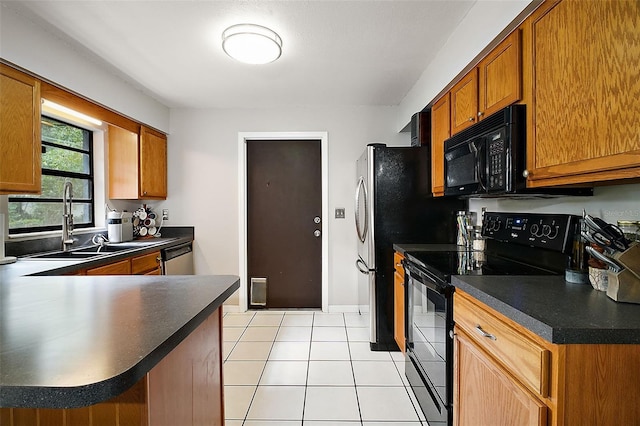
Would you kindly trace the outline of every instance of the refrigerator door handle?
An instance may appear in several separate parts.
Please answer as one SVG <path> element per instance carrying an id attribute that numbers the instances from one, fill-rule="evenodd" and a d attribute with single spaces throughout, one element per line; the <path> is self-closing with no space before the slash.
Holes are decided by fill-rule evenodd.
<path id="1" fill-rule="evenodd" d="M 355 263 L 357 269 L 363 274 L 368 275 L 370 270 L 369 269 L 365 262 L 361 259 L 359 257 Z"/>
<path id="2" fill-rule="evenodd" d="M 365 182 L 364 178 L 360 177 L 358 182 L 356 191 L 355 196 L 355 222 L 356 230 L 359 240 L 364 243 L 366 239 L 368 228 L 368 222 L 367 218 L 368 204 Z M 363 201 L 364 206 L 364 223 L 361 223 L 361 219 L 360 202 L 361 196 Z"/>

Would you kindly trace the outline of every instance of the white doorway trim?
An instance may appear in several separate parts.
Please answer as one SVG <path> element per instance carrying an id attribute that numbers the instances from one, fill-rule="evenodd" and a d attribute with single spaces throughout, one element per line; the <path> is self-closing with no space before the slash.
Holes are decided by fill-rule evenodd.
<path id="1" fill-rule="evenodd" d="M 238 132 L 239 187 L 238 191 L 239 197 L 239 210 L 241 214 L 241 222 L 239 228 L 239 265 L 240 277 L 239 300 L 239 308 L 242 313 L 248 309 L 247 290 L 247 249 L 246 245 L 247 237 L 247 200 L 246 175 L 247 171 L 246 158 L 246 141 L 251 140 L 321 140 L 322 219 L 322 276 L 321 280 L 322 286 L 322 312 L 328 312 L 328 262 L 329 258 L 328 249 L 329 221 L 328 192 L 328 132 Z"/>

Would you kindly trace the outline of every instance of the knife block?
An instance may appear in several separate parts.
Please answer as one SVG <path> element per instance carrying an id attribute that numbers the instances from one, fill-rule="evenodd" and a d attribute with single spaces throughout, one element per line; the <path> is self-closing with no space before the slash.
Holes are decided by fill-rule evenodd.
<path id="1" fill-rule="evenodd" d="M 615 257 L 616 259 L 625 269 L 616 273 L 608 270 L 608 281 L 607 296 L 614 300 L 619 302 L 636 303 L 640 303 L 640 244 L 634 243 L 630 248 Z"/>
<path id="2" fill-rule="evenodd" d="M 629 270 L 640 280 L 640 243 L 635 242 L 627 250 L 613 257 L 618 261 L 618 262 L 628 270 Z"/>
<path id="3" fill-rule="evenodd" d="M 636 303 L 640 304 L 640 279 L 628 269 L 625 269 L 616 273 L 608 270 L 608 281 L 607 296 L 618 302 Z"/>

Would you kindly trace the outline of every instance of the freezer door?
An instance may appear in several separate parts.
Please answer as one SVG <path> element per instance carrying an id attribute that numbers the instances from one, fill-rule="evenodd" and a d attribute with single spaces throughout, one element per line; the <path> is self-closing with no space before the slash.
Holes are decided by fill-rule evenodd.
<path id="1" fill-rule="evenodd" d="M 358 278 L 358 307 L 361 314 L 368 313 L 370 317 L 370 341 L 374 342 L 376 338 L 375 314 L 375 270 L 376 266 L 374 244 L 374 202 L 372 198 L 374 194 L 373 181 L 373 146 L 368 146 L 357 162 L 357 173 L 355 203 L 355 224 L 358 248 L 358 258 L 355 264 L 359 271 Z"/>

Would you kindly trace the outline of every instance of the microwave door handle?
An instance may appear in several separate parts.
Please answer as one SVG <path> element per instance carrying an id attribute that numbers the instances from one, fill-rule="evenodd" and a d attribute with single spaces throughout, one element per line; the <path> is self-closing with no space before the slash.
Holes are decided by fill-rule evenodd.
<path id="1" fill-rule="evenodd" d="M 479 146 L 477 150 L 478 161 L 476 162 L 478 169 L 478 179 L 482 192 L 487 192 L 487 183 L 488 169 L 487 171 L 488 164 L 486 156 L 486 142 L 484 138 L 477 140 Z"/>

